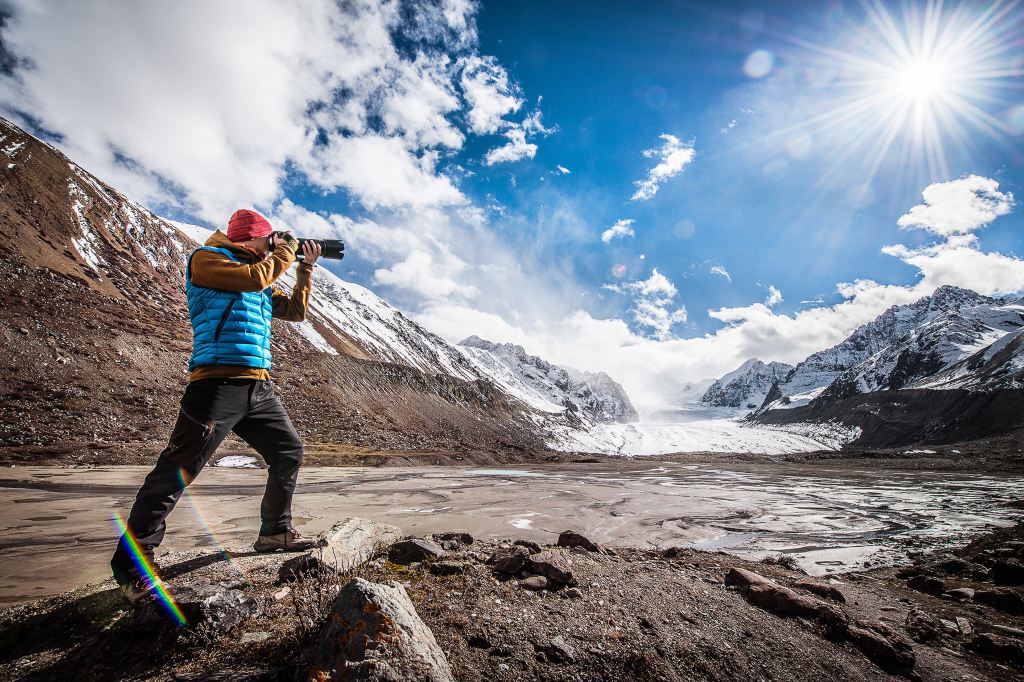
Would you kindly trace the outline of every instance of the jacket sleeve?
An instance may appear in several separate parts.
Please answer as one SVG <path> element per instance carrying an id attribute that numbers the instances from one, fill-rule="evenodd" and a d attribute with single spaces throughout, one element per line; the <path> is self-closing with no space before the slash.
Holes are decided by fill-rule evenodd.
<path id="1" fill-rule="evenodd" d="M 203 287 L 230 291 L 247 292 L 262 291 L 271 286 L 288 268 L 295 260 L 294 246 L 289 243 L 282 243 L 277 245 L 270 257 L 265 260 L 252 264 L 233 261 L 219 253 L 206 250 L 198 250 L 191 258 L 191 280 L 194 285 Z"/>
<path id="2" fill-rule="evenodd" d="M 298 322 L 305 320 L 307 311 L 311 285 L 313 266 L 302 263 L 297 267 L 295 285 L 290 296 L 282 292 L 275 287 L 272 293 L 272 317 L 287 321 Z"/>

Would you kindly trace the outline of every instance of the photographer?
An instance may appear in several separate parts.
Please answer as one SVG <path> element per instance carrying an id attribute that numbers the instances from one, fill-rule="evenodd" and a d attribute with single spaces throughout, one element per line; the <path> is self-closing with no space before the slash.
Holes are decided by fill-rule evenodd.
<path id="1" fill-rule="evenodd" d="M 253 548 L 257 551 L 298 551 L 314 547 L 314 541 L 299 534 L 291 527 L 291 503 L 304 450 L 300 440 L 270 381 L 271 317 L 297 322 L 305 319 L 314 266 L 322 251 L 316 242 L 303 242 L 303 261 L 298 265 L 294 289 L 289 297 L 272 285 L 295 261 L 299 243 L 289 232 L 274 232 L 268 220 L 254 211 L 243 209 L 232 214 L 226 234 L 217 230 L 203 246 L 191 253 L 186 269 L 186 292 L 194 339 L 189 381 L 171 437 L 139 491 L 125 526 L 154 568 L 153 554 L 165 535 L 165 519 L 189 483 L 201 472 L 229 431 L 233 431 L 262 456 L 268 465 L 268 479 L 261 507 L 261 529 Z M 132 603 L 156 589 L 160 578 L 150 579 L 132 558 L 129 539 L 122 535 L 110 565 L 123 595 Z"/>

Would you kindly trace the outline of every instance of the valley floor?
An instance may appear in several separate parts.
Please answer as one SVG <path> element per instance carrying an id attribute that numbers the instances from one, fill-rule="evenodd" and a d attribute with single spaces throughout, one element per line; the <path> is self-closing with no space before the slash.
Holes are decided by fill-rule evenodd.
<path id="1" fill-rule="evenodd" d="M 718 548 L 749 559 L 784 552 L 812 575 L 897 563 L 920 551 L 943 547 L 995 525 L 1008 525 L 1024 517 L 1024 511 L 1010 505 L 1020 496 L 1024 473 L 892 469 L 864 459 L 825 459 L 786 463 L 758 461 L 753 456 L 721 455 L 717 461 L 615 458 L 585 463 L 556 462 L 516 467 L 308 467 L 303 469 L 295 504 L 295 524 L 310 535 L 326 530 L 338 518 L 355 516 L 395 524 L 408 533 L 421 535 L 454 528 L 465 529 L 484 539 L 510 535 L 550 543 L 562 529 L 573 528 L 611 546 Z M 0 472 L 0 604 L 50 595 L 108 577 L 107 563 L 116 536 L 112 513 L 127 513 L 146 469 L 141 467 L 11 467 Z M 265 479 L 263 470 L 208 467 L 193 484 L 170 517 L 164 551 L 178 552 L 251 542 L 258 527 L 258 506 Z"/>

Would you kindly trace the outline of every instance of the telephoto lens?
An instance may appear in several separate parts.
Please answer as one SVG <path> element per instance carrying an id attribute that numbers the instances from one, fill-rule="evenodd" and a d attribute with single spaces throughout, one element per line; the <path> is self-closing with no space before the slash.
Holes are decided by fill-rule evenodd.
<path id="1" fill-rule="evenodd" d="M 342 240 L 332 239 L 302 239 L 298 239 L 299 244 L 296 256 L 300 261 L 303 260 L 303 244 L 309 242 L 319 244 L 322 258 L 340 260 L 344 258 L 345 247 Z"/>

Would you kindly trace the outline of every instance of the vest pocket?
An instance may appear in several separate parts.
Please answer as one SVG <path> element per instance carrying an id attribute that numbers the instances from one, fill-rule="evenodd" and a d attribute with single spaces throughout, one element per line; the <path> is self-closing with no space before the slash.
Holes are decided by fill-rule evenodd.
<path id="1" fill-rule="evenodd" d="M 217 423 L 211 419 L 200 421 L 189 415 L 182 407 L 179 414 L 167 446 L 160 455 L 181 466 L 193 463 L 200 455 L 213 436 Z"/>
<path id="2" fill-rule="evenodd" d="M 225 308 L 217 325 L 214 336 L 214 342 L 219 341 L 219 338 L 231 312 L 235 302 L 237 299 L 233 299 Z"/>

